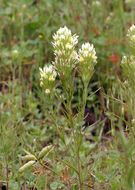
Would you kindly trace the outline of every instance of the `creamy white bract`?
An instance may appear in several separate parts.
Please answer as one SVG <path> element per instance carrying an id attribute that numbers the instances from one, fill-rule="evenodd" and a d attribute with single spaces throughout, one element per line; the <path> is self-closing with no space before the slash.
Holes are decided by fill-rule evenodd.
<path id="1" fill-rule="evenodd" d="M 66 26 L 64 27 L 59 29 L 53 36 L 54 42 L 52 43 L 54 48 L 57 49 L 57 48 L 61 49 L 61 52 L 63 49 L 63 53 L 62 51 L 61 54 L 66 52 L 65 51 L 65 50 L 74 48 L 75 46 L 78 42 L 78 36 L 76 34 L 74 35 L 71 34 L 71 30 L 69 30 Z M 56 50 L 55 52 L 56 56 L 59 51 L 60 53 L 60 50 L 57 52 Z"/>
<path id="2" fill-rule="evenodd" d="M 80 62 L 83 62 L 84 64 L 92 61 L 95 63 L 97 62 L 97 58 L 95 49 L 93 45 L 94 44 L 91 44 L 87 42 L 88 43 L 83 44 L 80 50 L 79 51 L 79 58 Z"/>
<path id="3" fill-rule="evenodd" d="M 132 38 L 134 38 L 135 40 L 135 25 L 132 25 L 129 29 L 127 35 L 127 37 Z"/>
<path id="4" fill-rule="evenodd" d="M 40 76 L 41 76 L 40 80 L 42 81 L 44 79 L 49 79 L 50 81 L 54 81 L 56 77 L 57 74 L 56 71 L 55 71 L 53 66 L 51 65 L 47 66 L 46 64 L 43 69 L 41 68 L 39 68 L 40 72 Z"/>
<path id="5" fill-rule="evenodd" d="M 65 25 L 64 27 L 59 29 L 53 36 L 53 40 L 54 40 L 52 44 L 53 44 L 55 57 L 55 61 L 53 63 L 56 69 L 60 76 L 62 72 L 63 75 L 66 75 L 66 73 L 70 73 L 71 71 L 75 66 L 78 60 L 78 55 L 76 51 L 75 50 L 75 46 L 77 45 L 78 41 L 78 36 L 76 34 L 72 35 L 71 30 L 69 30 Z M 67 69 L 68 71 L 65 70 Z"/>
<path id="6" fill-rule="evenodd" d="M 41 88 L 43 85 L 45 88 L 45 92 L 46 94 L 50 94 L 51 91 L 53 87 L 53 82 L 54 82 L 57 75 L 56 71 L 55 71 L 53 66 L 51 65 L 47 66 L 49 65 L 45 65 L 43 69 L 41 68 L 39 68 L 40 72 L 40 84 Z"/>

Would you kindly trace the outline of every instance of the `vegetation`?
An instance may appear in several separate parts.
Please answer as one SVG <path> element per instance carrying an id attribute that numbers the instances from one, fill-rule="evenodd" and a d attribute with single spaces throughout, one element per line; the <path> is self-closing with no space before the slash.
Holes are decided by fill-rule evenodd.
<path id="1" fill-rule="evenodd" d="M 12 190 L 16 190 L 20 189 L 25 190 L 85 190 L 89 189 L 102 190 L 135 190 L 135 105 L 135 83 L 134 79 L 135 75 L 135 39 L 134 10 L 135 4 L 134 0 L 29 0 L 6 0 L 8 1 L 0 0 L 0 117 L 0 189 Z"/>

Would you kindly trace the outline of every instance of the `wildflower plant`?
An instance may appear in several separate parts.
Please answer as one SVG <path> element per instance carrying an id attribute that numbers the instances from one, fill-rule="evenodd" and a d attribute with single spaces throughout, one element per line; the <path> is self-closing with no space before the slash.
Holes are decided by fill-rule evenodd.
<path id="1" fill-rule="evenodd" d="M 132 132 L 130 132 L 135 124 L 134 101 L 134 57 L 135 53 L 133 48 L 131 54 L 124 60 L 126 65 L 120 65 L 123 69 L 124 81 L 121 89 L 115 86 L 115 98 L 120 91 L 123 99 L 123 115 L 128 123 L 118 123 L 115 116 L 114 125 L 117 127 L 121 125 L 127 141 L 130 140 L 131 144 L 127 144 L 126 155 L 124 158 L 124 145 L 119 147 L 118 140 L 120 139 L 118 130 L 116 130 L 114 136 L 110 138 L 110 134 L 106 139 L 106 126 L 111 125 L 104 120 L 109 117 L 104 111 L 109 102 L 105 102 L 104 108 L 104 93 L 93 94 L 89 93 L 98 86 L 96 78 L 98 78 L 107 93 L 109 88 L 114 84 L 117 73 L 121 78 L 118 56 L 114 56 L 115 61 L 110 61 L 118 64 L 108 64 L 108 55 L 116 54 L 120 56 L 129 50 L 128 43 L 125 43 L 124 33 L 126 28 L 126 23 L 130 24 L 134 22 L 135 18 L 134 10 L 135 4 L 135 0 L 114 0 L 106 1 L 100 0 L 56 1 L 42 1 L 10 0 L 10 4 L 8 1 L 1 1 L 0 6 L 1 13 L 0 30 L 0 45 L 1 49 L 0 58 L 0 128 L 0 189 L 63 189 L 80 190 L 78 178 L 84 189 L 135 189 L 135 183 L 131 180 L 132 187 L 130 188 L 123 184 L 131 165 L 134 161 L 135 156 L 130 157 L 134 150 L 134 143 L 131 139 Z M 83 72 L 83 62 L 80 62 L 79 55 L 79 49 L 85 38 L 89 42 L 96 43 L 96 50 L 100 55 L 99 63 L 93 83 L 89 85 L 87 91 L 86 74 L 92 75 L 87 69 Z M 57 47 L 59 54 L 52 56 L 53 50 L 50 44 L 56 41 L 52 36 L 55 29 L 60 26 L 60 23 L 68 23 L 72 28 L 72 33 L 69 32 L 69 39 L 74 36 L 75 31 L 79 32 L 79 37 L 75 46 L 71 48 L 70 44 L 65 42 L 66 56 L 63 63 L 65 68 L 61 67 L 57 69 L 61 62 L 55 60 L 61 59 L 61 53 L 62 47 Z M 57 75 L 49 80 L 52 73 L 48 73 L 48 78 L 42 76 L 39 66 L 44 73 L 44 63 L 48 62 L 45 68 L 52 66 Z M 51 144 L 56 146 L 48 153 L 39 160 L 39 151 Z M 102 143 L 91 152 L 89 147 L 93 146 L 93 140 L 98 142 L 102 139 Z M 121 105 L 117 110 L 115 101 L 115 106 L 110 105 L 112 112 L 116 114 L 121 113 Z M 18 175 L 18 168 L 30 162 L 26 167 L 31 166 Z M 66 54 L 72 49 L 74 49 L 71 57 L 74 57 L 73 62 L 67 61 L 71 59 Z M 101 124 L 95 124 L 92 126 L 86 126 L 90 123 L 101 118 Z M 127 166 L 126 172 L 122 172 L 124 160 Z M 58 175 L 48 169 L 58 170 Z M 69 31 L 68 27 L 62 27 L 63 31 Z M 33 151 L 30 151 L 27 145 L 31 145 Z M 86 107 L 85 111 L 86 117 L 84 122 L 84 108 Z M 117 153 L 114 152 L 115 147 L 118 147 Z M 29 150 L 24 153 L 21 148 Z M 111 154 L 106 150 L 113 149 Z M 18 162 L 18 154 L 20 159 L 23 162 Z M 70 64 L 74 67 L 65 67 Z"/>
<path id="2" fill-rule="evenodd" d="M 134 43 L 135 41 L 135 25 L 132 25 L 128 31 L 127 36 L 129 43 L 129 47 L 131 48 L 131 52 L 130 56 L 123 56 L 121 63 L 122 71 L 123 75 L 125 80 L 123 84 L 123 88 L 126 90 L 125 93 L 126 102 L 130 111 L 130 113 L 134 120 L 135 111 L 134 102 L 135 86 L 135 80 L 134 82 L 135 74 L 135 55 L 134 57 L 135 47 Z"/>
<path id="3" fill-rule="evenodd" d="M 86 175 L 88 171 L 84 171 L 83 161 L 80 156 L 80 153 L 85 133 L 82 130 L 84 122 L 84 113 L 88 94 L 87 91 L 88 85 L 94 71 L 94 67 L 97 62 L 96 52 L 93 45 L 94 44 L 84 43 L 77 53 L 76 49 L 75 49 L 78 42 L 78 37 L 75 33 L 73 36 L 71 32 L 66 26 L 59 29 L 53 36 L 53 45 L 55 58 L 53 63 L 49 65 L 45 65 L 43 69 L 40 67 L 40 85 L 43 90 L 45 95 L 46 100 L 52 102 L 46 110 L 48 113 L 46 115 L 54 127 L 56 132 L 59 136 L 68 154 L 62 159 L 55 147 L 53 151 L 52 150 L 52 145 L 50 145 L 51 151 L 54 152 L 56 160 L 57 160 L 72 170 L 72 175 L 76 175 L 76 180 L 77 187 L 83 190 L 85 185 L 85 180 L 87 177 Z M 83 85 L 84 87 L 83 92 L 82 101 L 78 102 L 78 113 L 76 114 L 73 113 L 72 102 L 75 90 L 77 88 L 74 84 L 75 73 L 82 78 Z M 30 161 L 20 168 L 20 173 L 28 167 L 36 163 L 35 158 L 38 162 L 44 158 L 40 156 L 44 150 L 44 149 L 39 153 L 39 157 L 33 155 L 29 155 Z M 64 117 L 64 127 L 61 120 L 62 116 L 60 113 L 61 109 Z M 61 175 L 53 169 L 49 168 L 49 170 L 56 174 Z M 67 130 L 70 131 L 70 138 L 67 134 Z M 73 150 L 73 153 L 71 155 L 70 146 Z M 64 108 L 61 106 L 64 105 Z M 69 155 L 69 157 L 66 156 Z"/>
<path id="4" fill-rule="evenodd" d="M 118 186 L 116 189 L 134 189 L 134 180 L 135 182 L 134 168 L 135 146 L 134 147 L 135 141 L 135 119 L 134 121 L 135 115 L 135 80 L 134 82 L 135 74 L 135 58 L 133 53 L 135 49 L 135 47 L 133 47 L 133 42 L 134 28 L 134 24 L 128 31 L 127 37 L 128 41 L 127 44 L 131 49 L 133 51 L 126 56 L 124 55 L 121 62 L 121 73 L 120 77 L 122 77 L 116 81 L 113 85 L 113 87 L 111 91 L 111 97 L 110 94 L 107 98 L 107 104 L 106 109 L 110 111 L 109 112 L 105 112 L 109 115 L 111 122 L 111 128 L 113 139 L 114 144 L 115 144 L 113 148 L 117 153 L 117 159 L 115 159 L 115 165 L 116 163 L 120 166 L 118 166 L 118 170 L 121 172 L 120 176 L 121 176 L 117 182 Z M 110 157 L 113 162 L 114 160 Z M 113 151 L 113 155 L 114 157 L 114 153 Z M 108 94 L 110 93 L 109 91 Z"/>
<path id="5" fill-rule="evenodd" d="M 124 81 L 120 83 L 119 95 L 123 106 L 126 109 L 122 110 L 122 114 L 121 118 L 124 122 L 126 127 L 124 129 L 120 126 L 120 138 L 122 146 L 124 151 L 123 156 L 125 160 L 124 159 L 123 166 L 123 176 L 125 183 L 125 187 L 128 189 L 134 189 L 134 183 L 135 179 L 134 172 L 134 164 L 135 150 L 134 146 L 135 142 L 135 79 L 134 81 L 135 75 L 135 55 L 134 57 L 135 47 L 134 43 L 135 41 L 135 25 L 132 25 L 128 31 L 127 35 L 129 47 L 131 48 L 131 54 L 127 56 L 123 56 L 121 63 L 122 70 L 122 74 L 124 79 Z M 127 115 L 127 119 L 125 119 L 125 115 Z M 125 136 L 125 132 L 129 135 L 127 136 L 126 134 Z"/>

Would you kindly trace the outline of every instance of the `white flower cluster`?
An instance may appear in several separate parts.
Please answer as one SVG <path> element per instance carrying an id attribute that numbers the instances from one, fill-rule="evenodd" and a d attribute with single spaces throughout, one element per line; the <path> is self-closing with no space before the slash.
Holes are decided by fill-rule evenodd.
<path id="1" fill-rule="evenodd" d="M 132 32 L 135 31 L 135 25 L 134 24 L 129 28 L 127 36 L 128 35 L 130 35 L 128 34 Z"/>
<path id="2" fill-rule="evenodd" d="M 88 42 L 84 44 L 83 44 L 80 50 L 79 51 L 79 61 L 85 63 L 92 61 L 94 63 L 98 62 L 97 61 L 97 58 L 95 49 L 93 45 L 94 44 L 89 44 Z"/>
<path id="3" fill-rule="evenodd" d="M 46 64 L 43 69 L 41 68 L 39 68 L 41 77 L 40 79 L 42 82 L 43 79 L 47 79 L 48 77 L 49 81 L 54 81 L 57 74 L 56 73 L 53 66 L 51 65 L 47 66 Z"/>
<path id="4" fill-rule="evenodd" d="M 124 0 L 126 1 L 124 2 L 128 4 L 129 2 L 129 4 L 134 2 L 132 1 L 134 0 Z"/>
<path id="5" fill-rule="evenodd" d="M 54 48 L 55 60 L 53 63 L 59 75 L 66 75 L 71 74 L 72 69 L 75 67 L 78 61 L 78 55 L 76 51 L 75 52 L 75 47 L 78 42 L 78 36 L 76 34 L 72 35 L 71 30 L 69 30 L 65 25 L 64 27 L 59 29 L 53 36 L 53 38 L 54 42 L 52 43 Z"/>
<path id="6" fill-rule="evenodd" d="M 127 56 L 123 56 L 122 59 L 121 64 L 124 65 L 124 63 L 127 67 L 127 64 L 131 66 L 132 66 L 133 69 L 133 65 L 135 68 L 135 56 L 132 55 L 128 58 Z M 132 71 L 134 72 L 134 68 Z"/>
<path id="7" fill-rule="evenodd" d="M 100 6 L 101 4 L 101 2 L 97 0 L 95 1 L 93 1 L 92 4 L 94 6 Z"/>
<path id="8" fill-rule="evenodd" d="M 54 85 L 53 80 L 54 82 L 57 74 L 60 76 L 60 79 L 64 84 L 69 83 L 69 85 L 72 80 L 72 76 L 74 69 L 79 62 L 81 63 L 81 69 L 83 76 L 83 78 L 90 78 L 90 77 L 93 71 L 95 63 L 97 62 L 97 58 L 95 50 L 93 44 L 86 43 L 82 45 L 82 47 L 79 51 L 79 55 L 75 50 L 75 46 L 77 45 L 78 41 L 78 37 L 76 34 L 72 35 L 71 30 L 69 30 L 65 25 L 64 27 L 59 29 L 53 36 L 53 43 L 55 58 L 54 62 L 49 66 L 45 66 L 42 70 L 40 67 L 40 76 L 41 74 L 40 82 L 41 80 L 40 85 L 45 87 L 45 94 L 50 94 L 53 88 L 54 88 Z M 88 68 L 90 72 L 91 70 L 91 74 L 88 72 Z M 87 72 L 87 77 L 85 77 L 85 76 Z"/>
<path id="9" fill-rule="evenodd" d="M 135 25 L 132 25 L 129 29 L 127 35 L 127 37 L 129 37 L 131 41 L 135 41 Z"/>
<path id="10" fill-rule="evenodd" d="M 69 50 L 73 49 L 78 42 L 78 36 L 76 34 L 72 36 L 71 31 L 72 30 L 69 30 L 66 26 L 62 28 L 61 28 L 53 35 L 54 43 L 52 43 L 54 48 L 55 48 L 55 54 L 61 55 L 66 53 L 66 49 L 67 51 L 69 48 Z M 59 49 L 59 51 L 56 50 Z"/>
<path id="11" fill-rule="evenodd" d="M 121 64 L 123 64 L 127 63 L 128 59 L 127 56 L 123 56 L 122 59 Z"/>
<path id="12" fill-rule="evenodd" d="M 12 50 L 11 55 L 12 53 L 12 57 L 17 58 L 19 55 L 19 51 L 17 49 L 13 49 L 15 50 Z"/>
<path id="13" fill-rule="evenodd" d="M 40 72 L 40 86 L 43 86 L 44 82 L 45 83 L 49 85 L 44 85 L 49 87 L 50 84 L 47 82 L 53 82 L 55 79 L 57 74 L 56 71 L 55 71 L 53 66 L 51 65 L 47 66 L 49 65 L 45 65 L 43 69 L 41 68 L 39 68 Z M 46 94 L 49 94 L 50 93 L 50 89 L 47 88 L 45 91 Z"/>

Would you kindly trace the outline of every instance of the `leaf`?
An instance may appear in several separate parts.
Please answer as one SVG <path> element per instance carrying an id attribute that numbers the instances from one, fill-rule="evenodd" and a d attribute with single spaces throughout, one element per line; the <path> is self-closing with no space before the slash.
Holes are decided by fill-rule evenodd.
<path id="1" fill-rule="evenodd" d="M 135 165 L 129 170 L 128 175 L 128 184 L 131 189 L 133 188 L 134 181 L 135 175 Z"/>
<path id="2" fill-rule="evenodd" d="M 60 188 L 58 189 L 65 188 L 65 185 L 63 183 L 59 182 L 54 182 L 50 184 L 51 189 L 54 190 L 58 190 L 56 189 Z"/>
<path id="3" fill-rule="evenodd" d="M 70 162 L 66 160 L 62 160 L 57 158 L 57 160 L 64 164 L 65 165 L 66 165 L 72 169 L 78 174 L 79 174 L 77 170 Z"/>
<path id="4" fill-rule="evenodd" d="M 29 161 L 29 162 L 23 165 L 19 170 L 20 173 L 24 172 L 24 171 L 30 167 L 35 163 L 37 162 L 34 161 Z"/>
<path id="5" fill-rule="evenodd" d="M 53 146 L 51 145 L 44 147 L 39 154 L 39 159 L 43 158 L 46 154 L 47 156 L 47 152 L 48 154 L 53 148 Z"/>

